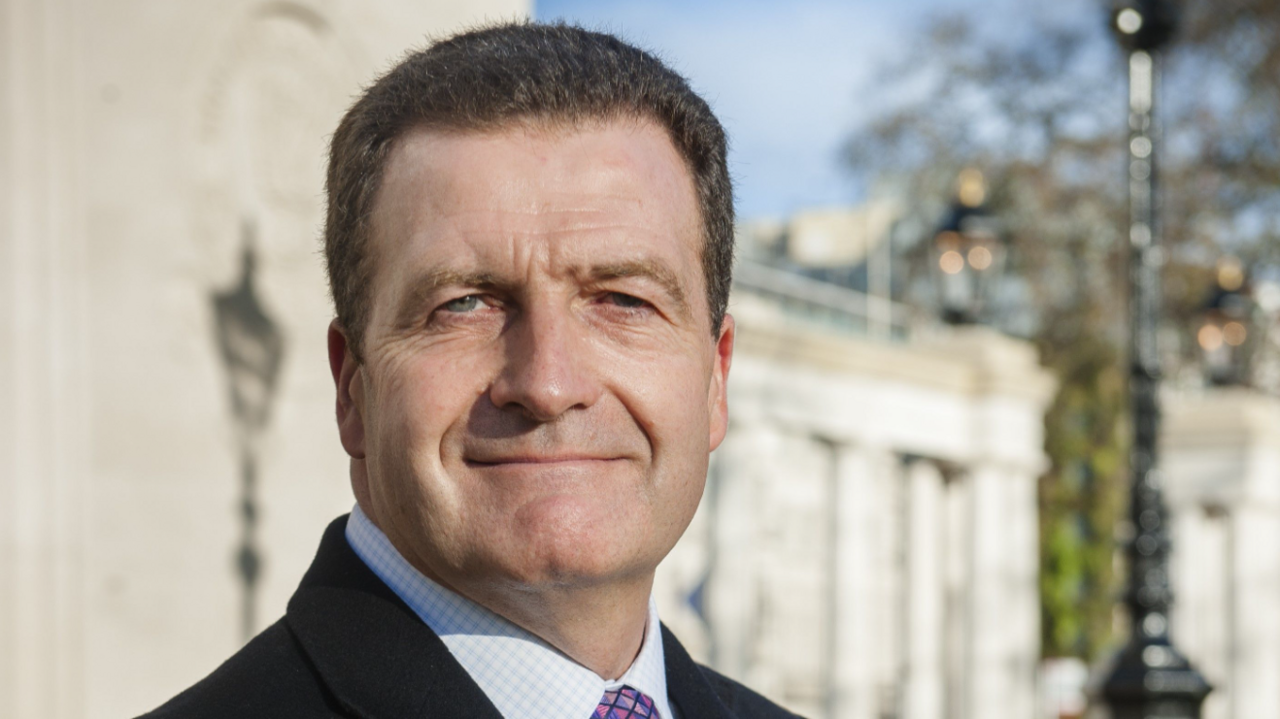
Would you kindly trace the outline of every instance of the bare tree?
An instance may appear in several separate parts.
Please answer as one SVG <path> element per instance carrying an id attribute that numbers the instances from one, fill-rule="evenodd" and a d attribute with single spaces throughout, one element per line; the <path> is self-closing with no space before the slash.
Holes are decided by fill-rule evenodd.
<path id="1" fill-rule="evenodd" d="M 929 241 L 961 168 L 980 168 L 991 183 L 989 206 L 1000 218 L 1010 249 L 1003 309 L 998 306 L 994 322 L 1034 340 L 1062 385 L 1046 420 L 1046 448 L 1053 465 L 1041 482 L 1041 540 L 1044 653 L 1096 657 L 1110 642 L 1116 586 L 1113 571 L 1114 528 L 1124 509 L 1124 375 L 1121 369 L 1126 298 L 1121 232 L 1126 214 L 1126 102 L 1123 57 L 1110 36 L 1105 5 L 1075 1 L 1017 19 L 952 16 L 929 21 L 909 54 L 884 67 L 874 102 L 886 109 L 849 138 L 844 156 L 851 171 L 869 181 L 890 181 L 914 203 L 914 221 L 904 240 L 906 301 L 928 303 Z M 1187 0 L 1183 6 L 1183 30 L 1168 56 L 1162 91 L 1163 150 L 1161 215 L 1166 246 L 1165 283 L 1170 372 L 1194 375 L 1193 321 L 1212 284 L 1214 262 L 1226 252 L 1239 257 L 1255 276 L 1280 268 L 1280 5 L 1272 0 Z"/>

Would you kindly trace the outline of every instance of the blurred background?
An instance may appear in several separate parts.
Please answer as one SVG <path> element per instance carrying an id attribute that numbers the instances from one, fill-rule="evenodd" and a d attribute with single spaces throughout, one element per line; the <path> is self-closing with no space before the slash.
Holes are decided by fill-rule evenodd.
<path id="1" fill-rule="evenodd" d="M 740 329 L 730 391 L 731 423 L 693 526 L 659 571 L 661 615 L 699 659 L 814 719 L 1060 719 L 1092 713 L 1086 696 L 1132 631 L 1122 607 L 1126 543 L 1148 528 L 1129 521 L 1129 190 L 1159 153 L 1164 303 L 1157 323 L 1164 374 L 1160 464 L 1172 558 L 1153 580 L 1173 586 L 1172 638 L 1215 687 L 1203 709 L 1207 719 L 1280 717 L 1280 5 L 1270 0 L 1183 0 L 1179 32 L 1160 56 L 1159 131 L 1143 146 L 1131 121 L 1133 54 L 1115 41 L 1112 5 L 1095 0 L 1034 3 L 997 0 L 795 0 L 791 2 L 636 0 L 0 0 L 0 446 L 0 716 L 27 719 L 135 716 L 196 681 L 282 613 L 327 523 L 353 505 L 335 425 L 324 338 L 330 315 L 319 248 L 326 139 L 358 89 L 423 40 L 492 18 L 563 19 L 613 31 L 664 56 L 707 97 L 730 131 L 740 222 L 732 311 Z"/>

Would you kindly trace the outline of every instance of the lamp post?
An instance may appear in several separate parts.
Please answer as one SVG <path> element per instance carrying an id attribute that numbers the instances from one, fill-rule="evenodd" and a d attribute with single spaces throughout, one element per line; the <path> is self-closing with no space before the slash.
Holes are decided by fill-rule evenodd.
<path id="1" fill-rule="evenodd" d="M 969 168 L 960 173 L 957 184 L 956 196 L 934 238 L 934 269 L 937 276 L 942 318 L 948 324 L 972 324 L 978 321 L 1002 267 L 1005 254 L 994 219 L 986 209 L 986 181 L 979 169 Z"/>
<path id="2" fill-rule="evenodd" d="M 1215 286 L 1201 313 L 1201 322 L 1196 335 L 1197 343 L 1200 347 L 1206 379 L 1209 384 L 1220 386 L 1249 384 L 1250 350 L 1252 345 L 1254 304 L 1249 295 L 1247 279 L 1241 262 L 1232 256 L 1219 260 Z"/>
<path id="3" fill-rule="evenodd" d="M 1172 644 L 1169 635 L 1169 611 L 1172 599 L 1168 575 L 1170 545 L 1167 514 L 1157 462 L 1159 358 L 1157 344 L 1160 304 L 1160 272 L 1162 263 L 1156 200 L 1156 128 L 1153 120 L 1160 52 L 1172 38 L 1178 20 L 1175 6 L 1167 0 L 1122 0 L 1112 11 L 1112 25 L 1129 58 L 1129 183 L 1130 365 L 1129 386 L 1132 420 L 1130 519 L 1134 531 L 1126 548 L 1129 576 L 1125 600 L 1131 621 L 1131 634 L 1102 683 L 1101 694 L 1114 719 L 1197 719 L 1210 686 Z"/>

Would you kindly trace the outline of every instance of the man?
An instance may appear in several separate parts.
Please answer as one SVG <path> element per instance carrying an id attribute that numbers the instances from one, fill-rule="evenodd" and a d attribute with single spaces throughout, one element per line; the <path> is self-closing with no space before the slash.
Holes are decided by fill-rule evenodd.
<path id="1" fill-rule="evenodd" d="M 658 60 L 610 36 L 559 25 L 511 24 L 465 33 L 410 56 L 365 92 L 334 134 L 327 181 L 326 255 L 337 316 L 329 330 L 329 356 L 337 391 L 337 419 L 358 506 L 330 527 L 286 614 L 206 679 L 149 716 L 202 717 L 779 717 L 791 715 L 725 677 L 696 665 L 659 621 L 650 595 L 655 569 L 686 528 L 701 497 L 710 452 L 723 440 L 727 422 L 726 385 L 734 339 L 734 321 L 725 313 L 732 256 L 733 209 L 723 130 L 704 101 Z"/>

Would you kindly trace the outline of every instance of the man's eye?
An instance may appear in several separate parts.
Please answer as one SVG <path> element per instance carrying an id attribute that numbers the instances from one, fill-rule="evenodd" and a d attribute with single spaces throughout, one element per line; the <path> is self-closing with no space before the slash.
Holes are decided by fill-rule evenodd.
<path id="1" fill-rule="evenodd" d="M 635 308 L 641 308 L 649 305 L 646 301 L 628 294 L 617 292 L 609 292 L 606 296 L 609 302 L 617 306 L 630 309 Z"/>
<path id="2" fill-rule="evenodd" d="M 469 295 L 449 301 L 443 304 L 441 308 L 446 312 L 461 313 L 470 312 L 479 308 L 481 304 L 481 300 L 479 295 Z"/>

